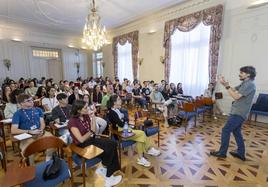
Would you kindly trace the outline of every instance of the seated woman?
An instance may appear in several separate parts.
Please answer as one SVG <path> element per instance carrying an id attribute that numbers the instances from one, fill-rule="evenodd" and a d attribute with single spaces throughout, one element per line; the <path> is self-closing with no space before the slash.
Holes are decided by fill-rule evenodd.
<path id="1" fill-rule="evenodd" d="M 160 155 L 160 151 L 151 146 L 150 140 L 148 138 L 142 130 L 132 130 L 135 135 L 131 137 L 128 138 L 128 140 L 132 140 L 137 142 L 137 149 L 138 155 L 137 164 L 147 167 L 149 167 L 151 164 L 147 159 L 143 157 L 143 153 L 146 153 L 153 156 L 157 156 Z M 119 131 L 122 131 L 122 127 L 124 126 L 124 114 L 120 112 L 121 105 L 121 101 L 120 97 L 116 95 L 112 95 L 109 100 L 107 104 L 107 106 L 109 109 L 108 117 L 110 122 L 111 122 L 114 129 L 118 128 Z"/>
<path id="2" fill-rule="evenodd" d="M 4 114 L 5 118 L 12 118 L 15 112 L 19 109 L 19 105 L 17 103 L 17 97 L 20 93 L 21 94 L 25 92 L 21 89 L 17 89 L 13 91 L 12 91 L 9 96 L 10 100 L 10 102 L 6 103 L 5 109 L 4 110 Z"/>
<path id="3" fill-rule="evenodd" d="M 102 118 L 96 116 L 95 119 L 96 117 L 96 128 L 95 126 L 96 130 L 95 133 L 98 134 L 102 134 L 106 128 L 107 126 L 107 122 Z M 96 113 L 96 109 L 95 104 L 91 104 L 90 100 L 90 96 L 88 94 L 84 94 L 86 95 L 83 95 L 83 100 L 88 104 L 89 108 L 89 112 L 92 116 Z"/>
<path id="4" fill-rule="evenodd" d="M 72 116 L 69 121 L 68 126 L 70 133 L 75 144 L 80 147 L 85 147 L 91 145 L 101 148 L 104 152 L 99 156 L 102 160 L 102 164 L 107 167 L 107 169 L 103 168 L 99 169 L 97 173 L 101 174 L 105 176 L 105 186 L 113 186 L 119 183 L 122 179 L 122 175 L 115 176 L 112 174 L 116 171 L 120 169 L 117 150 L 117 145 L 114 141 L 107 139 L 101 139 L 95 137 L 95 117 L 92 117 L 91 121 L 88 112 L 88 105 L 85 101 L 81 100 L 75 100 L 72 106 L 71 115 Z"/>

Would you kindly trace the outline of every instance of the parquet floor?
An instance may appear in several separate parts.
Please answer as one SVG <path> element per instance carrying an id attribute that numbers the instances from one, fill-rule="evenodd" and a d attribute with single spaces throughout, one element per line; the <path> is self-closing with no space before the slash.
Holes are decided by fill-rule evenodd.
<path id="1" fill-rule="evenodd" d="M 211 150 L 218 150 L 220 143 L 220 137 L 221 129 L 227 119 L 219 118 L 221 119 L 208 121 L 207 118 L 205 123 L 197 123 L 197 128 L 190 124 L 185 135 L 183 127 L 168 127 L 170 128 L 161 127 L 161 143 L 160 148 L 162 152 L 159 157 L 146 156 L 152 163 L 152 167 L 145 168 L 136 164 L 137 155 L 134 147 L 124 150 L 122 157 L 122 169 L 121 173 L 124 177 L 122 182 L 117 186 L 124 187 L 168 187 L 225 187 L 268 187 L 268 124 L 263 124 L 251 125 L 245 124 L 243 128 L 243 133 L 246 145 L 246 156 L 247 160 L 244 162 L 237 159 L 228 154 L 226 159 L 220 159 L 208 156 Z M 95 174 L 96 167 L 90 169 L 87 179 L 87 186 L 91 187 L 99 187 L 103 186 L 103 178 Z M 10 146 L 8 149 L 8 159 L 10 163 L 14 158 L 14 154 Z M 233 136 L 231 139 L 229 150 L 234 150 L 236 147 Z M 75 186 L 80 186 L 81 177 L 75 177 Z M 70 186 L 69 182 L 60 185 L 63 186 Z M 3 176 L 3 172 L 1 169 L 0 176 Z M 156 137 L 152 140 L 156 142 Z"/>

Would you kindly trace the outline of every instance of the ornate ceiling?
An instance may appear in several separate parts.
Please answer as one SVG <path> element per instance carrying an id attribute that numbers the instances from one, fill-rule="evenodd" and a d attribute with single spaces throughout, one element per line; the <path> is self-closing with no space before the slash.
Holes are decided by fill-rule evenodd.
<path id="1" fill-rule="evenodd" d="M 72 33 L 81 33 L 85 22 L 85 19 L 89 11 L 90 4 L 90 0 L 0 0 L 0 25 L 5 26 L 14 26 L 29 29 L 36 29 L 53 32 Z M 188 0 L 96 0 L 96 4 L 103 24 L 109 29 L 111 29 L 125 24 L 132 21 L 160 10 Z"/>

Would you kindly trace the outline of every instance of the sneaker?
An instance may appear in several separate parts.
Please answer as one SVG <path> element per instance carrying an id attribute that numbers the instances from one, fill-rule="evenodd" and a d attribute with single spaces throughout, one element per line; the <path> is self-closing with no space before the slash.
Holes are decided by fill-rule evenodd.
<path id="1" fill-rule="evenodd" d="M 96 174 L 97 174 L 103 177 L 106 177 L 107 172 L 107 168 L 101 167 L 96 169 Z"/>
<path id="2" fill-rule="evenodd" d="M 227 116 L 227 114 L 223 112 L 222 114 L 223 116 Z"/>
<path id="3" fill-rule="evenodd" d="M 217 120 L 218 119 L 215 115 L 214 118 L 214 120 Z"/>
<path id="4" fill-rule="evenodd" d="M 120 183 L 122 179 L 122 176 L 121 175 L 115 176 L 111 175 L 113 176 L 107 177 L 106 176 L 105 183 L 105 187 L 111 187 L 116 185 Z"/>
<path id="5" fill-rule="evenodd" d="M 153 147 L 152 148 L 148 150 L 147 154 L 151 155 L 152 156 L 158 156 L 162 153 L 161 152 Z"/>
<path id="6" fill-rule="evenodd" d="M 166 121 L 165 120 L 164 126 L 168 128 L 169 126 L 168 122 Z"/>
<path id="7" fill-rule="evenodd" d="M 150 167 L 151 165 L 152 164 L 143 157 L 140 159 L 138 158 L 137 160 L 137 164 L 147 167 Z"/>

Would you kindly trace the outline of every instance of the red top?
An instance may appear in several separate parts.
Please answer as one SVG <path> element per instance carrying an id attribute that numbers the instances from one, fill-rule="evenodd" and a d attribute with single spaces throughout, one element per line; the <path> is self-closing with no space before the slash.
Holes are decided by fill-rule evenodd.
<path id="1" fill-rule="evenodd" d="M 72 127 L 77 128 L 83 137 L 83 135 L 84 135 L 91 130 L 90 122 L 90 117 L 87 115 L 83 116 L 84 119 L 82 120 L 78 117 L 71 117 L 68 123 L 68 128 L 70 132 L 71 137 L 72 137 L 74 145 L 75 144 L 79 144 L 82 142 L 79 142 L 75 136 L 73 134 L 71 130 Z"/>

